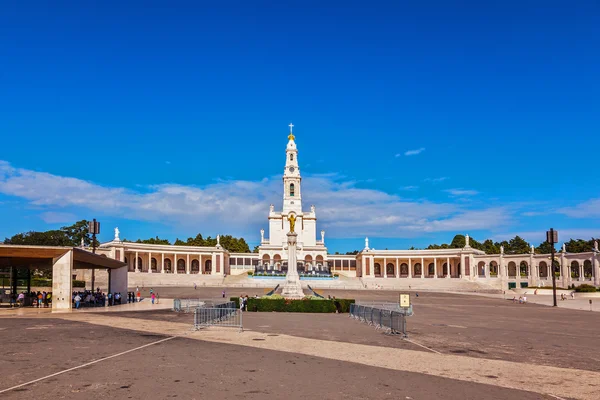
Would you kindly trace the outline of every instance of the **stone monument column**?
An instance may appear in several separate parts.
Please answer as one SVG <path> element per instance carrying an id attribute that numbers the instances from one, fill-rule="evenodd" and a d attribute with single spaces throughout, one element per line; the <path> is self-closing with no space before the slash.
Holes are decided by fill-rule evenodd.
<path id="1" fill-rule="evenodd" d="M 288 267 L 285 284 L 282 289 L 282 296 L 286 298 L 295 299 L 303 298 L 304 296 L 297 270 L 297 256 L 296 251 L 297 239 L 297 235 L 294 231 L 287 233 L 288 243 Z"/>

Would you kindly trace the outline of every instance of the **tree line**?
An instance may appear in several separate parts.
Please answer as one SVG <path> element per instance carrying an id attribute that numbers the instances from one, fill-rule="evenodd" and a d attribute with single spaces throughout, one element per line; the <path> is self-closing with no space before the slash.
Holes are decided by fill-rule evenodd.
<path id="1" fill-rule="evenodd" d="M 498 242 L 495 242 L 490 239 L 480 242 L 470 236 L 469 243 L 471 247 L 483 251 L 487 254 L 499 254 L 503 245 L 505 254 L 528 254 L 531 250 L 531 244 L 518 235 L 511 239 Z M 588 252 L 594 250 L 594 241 L 600 241 L 600 239 L 592 238 L 589 240 L 571 238 L 569 241 L 564 242 L 566 251 L 570 253 L 575 253 Z M 464 235 L 455 235 L 450 244 L 434 244 L 430 245 L 425 249 L 438 249 L 463 248 L 466 243 L 466 239 Z M 553 246 L 545 241 L 534 247 L 535 254 L 549 254 Z"/>
<path id="2" fill-rule="evenodd" d="M 81 220 L 72 225 L 42 232 L 32 231 L 16 234 L 9 238 L 5 238 L 4 244 L 23 245 L 66 246 L 76 247 L 80 245 L 82 240 L 85 246 L 92 246 L 92 237 L 88 232 L 88 224 L 87 220 Z M 530 252 L 531 244 L 518 235 L 511 239 L 498 242 L 487 239 L 482 242 L 470 237 L 469 243 L 471 247 L 483 251 L 487 254 L 499 254 L 502 245 L 506 254 L 525 254 Z M 230 235 L 220 235 L 220 245 L 229 252 L 240 253 L 250 253 L 250 248 L 244 238 L 237 238 Z M 593 250 L 595 241 L 600 239 L 594 238 L 588 240 L 571 238 L 565 245 L 566 251 L 570 253 L 588 252 Z M 199 232 L 195 237 L 190 237 L 185 240 L 176 239 L 173 245 L 192 246 L 201 246 L 214 247 L 217 243 L 217 239 L 210 236 L 205 237 Z M 432 244 L 425 249 L 449 249 L 465 247 L 466 241 L 465 235 L 454 235 L 453 239 L 450 243 Z M 168 239 L 162 239 L 157 236 L 153 238 L 132 240 L 123 239 L 123 241 L 149 244 L 172 245 Z M 536 254 L 547 254 L 551 252 L 551 245 L 542 241 L 534 250 Z M 359 254 L 359 249 L 344 254 L 351 255 Z M 253 249 L 254 254 L 258 252 L 258 246 Z M 409 250 L 419 250 L 412 246 Z M 100 243 L 96 241 L 96 247 Z"/>

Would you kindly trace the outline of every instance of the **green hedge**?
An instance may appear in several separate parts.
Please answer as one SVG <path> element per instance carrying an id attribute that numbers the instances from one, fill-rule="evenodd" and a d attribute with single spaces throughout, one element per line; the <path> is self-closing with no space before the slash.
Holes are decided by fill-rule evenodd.
<path id="1" fill-rule="evenodd" d="M 595 292 L 598 290 L 594 286 L 586 284 L 583 284 L 575 288 L 575 292 Z"/>
<path id="2" fill-rule="evenodd" d="M 76 288 L 84 288 L 85 286 L 85 281 L 83 280 L 73 280 L 73 287 Z"/>
<path id="3" fill-rule="evenodd" d="M 350 304 L 354 303 L 355 299 L 337 299 L 333 300 L 325 299 L 312 299 L 290 300 L 282 299 L 248 298 L 248 311 L 269 312 L 292 312 L 315 313 L 334 313 L 338 310 L 343 313 L 349 312 Z M 231 297 L 230 300 L 234 302 L 239 309 L 239 297 Z"/>

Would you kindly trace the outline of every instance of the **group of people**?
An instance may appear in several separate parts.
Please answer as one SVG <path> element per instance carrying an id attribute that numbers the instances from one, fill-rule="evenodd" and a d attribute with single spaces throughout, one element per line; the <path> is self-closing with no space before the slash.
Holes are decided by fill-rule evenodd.
<path id="1" fill-rule="evenodd" d="M 22 292 L 17 295 L 17 292 L 11 294 L 9 303 L 11 308 L 14 307 L 20 307 L 29 306 L 39 308 L 47 308 L 51 306 L 52 298 L 52 292 L 41 291 L 33 292 Z"/>
<path id="2" fill-rule="evenodd" d="M 239 297 L 239 301 L 240 311 L 247 311 L 248 301 L 248 295 L 243 295 Z"/>
<path id="3" fill-rule="evenodd" d="M 101 307 L 117 305 L 122 303 L 122 297 L 120 292 L 112 293 L 102 293 L 99 287 L 95 292 L 90 290 L 78 291 L 74 291 L 72 294 L 72 303 L 77 310 L 83 306 L 88 307 Z"/>
<path id="4" fill-rule="evenodd" d="M 568 297 L 567 294 L 563 293 L 561 293 L 561 301 L 567 300 Z M 571 299 L 575 300 L 575 292 L 571 292 L 570 295 Z"/>

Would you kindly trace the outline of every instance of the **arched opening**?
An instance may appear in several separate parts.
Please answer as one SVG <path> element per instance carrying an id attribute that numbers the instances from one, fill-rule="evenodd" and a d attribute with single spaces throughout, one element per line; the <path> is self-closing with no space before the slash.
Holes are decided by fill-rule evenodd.
<path id="1" fill-rule="evenodd" d="M 142 259 L 143 258 L 139 257 L 137 259 L 137 269 L 143 271 L 143 264 Z"/>
<path id="2" fill-rule="evenodd" d="M 172 262 L 169 258 L 165 258 L 164 263 L 164 267 L 165 273 L 172 273 Z"/>
<path id="3" fill-rule="evenodd" d="M 194 274 L 198 274 L 200 271 L 200 264 L 199 260 L 194 259 L 191 263 L 191 272 Z"/>
<path id="4" fill-rule="evenodd" d="M 435 274 L 435 267 L 434 263 L 430 263 L 428 266 L 428 275 L 429 277 L 433 277 Z"/>
<path id="5" fill-rule="evenodd" d="M 282 260 L 280 255 L 279 254 L 275 254 L 273 258 L 273 264 L 271 267 L 271 269 L 275 269 L 281 271 L 283 266 L 282 265 Z"/>
<path id="6" fill-rule="evenodd" d="M 185 273 L 186 271 L 186 263 L 184 259 L 179 259 L 177 262 L 177 273 Z"/>
<path id="7" fill-rule="evenodd" d="M 316 258 L 316 266 L 319 271 L 328 271 L 328 269 L 324 262 L 323 256 L 318 255 Z"/>
<path id="8" fill-rule="evenodd" d="M 203 273 L 206 274 L 211 274 L 212 270 L 212 260 L 206 260 L 204 264 L 204 269 Z"/>
<path id="9" fill-rule="evenodd" d="M 560 263 L 558 260 L 554 260 L 553 267 L 553 271 L 555 275 L 555 277 L 560 277 L 561 275 L 561 268 Z"/>
<path id="10" fill-rule="evenodd" d="M 525 261 L 521 261 L 520 266 L 520 276 L 523 277 L 527 277 L 529 276 L 529 272 L 528 263 Z"/>
<path id="11" fill-rule="evenodd" d="M 134 265 L 129 263 L 129 261 L 127 257 L 126 258 L 125 256 L 124 261 L 127 265 L 128 267 L 128 271 L 130 272 L 134 272 L 135 270 Z"/>
<path id="12" fill-rule="evenodd" d="M 388 263 L 386 266 L 386 275 L 389 276 L 395 276 L 395 267 L 393 263 Z"/>
<path id="13" fill-rule="evenodd" d="M 292 182 L 290 185 L 290 195 L 291 197 L 295 196 L 295 186 Z"/>
<path id="14" fill-rule="evenodd" d="M 497 277 L 498 275 L 498 265 L 496 261 L 492 261 L 491 263 L 490 261 L 490 276 L 493 277 Z"/>
<path id="15" fill-rule="evenodd" d="M 546 262 L 542 261 L 539 264 L 539 274 L 540 278 L 548 278 L 549 274 L 548 273 L 548 266 Z"/>
<path id="16" fill-rule="evenodd" d="M 485 271 L 485 263 L 484 261 L 480 261 L 477 265 L 478 275 L 480 277 L 484 277 L 486 276 Z"/>
<path id="17" fill-rule="evenodd" d="M 422 267 L 420 263 L 416 263 L 414 266 L 414 276 L 420 276 L 421 274 Z"/>
<path id="18" fill-rule="evenodd" d="M 374 272 L 375 276 L 381 276 L 381 265 L 379 263 L 375 263 L 374 266 Z"/>
<path id="19" fill-rule="evenodd" d="M 508 275 L 509 277 L 516 278 L 516 275 L 517 271 L 515 262 L 512 262 L 512 261 L 508 263 Z"/>
<path id="20" fill-rule="evenodd" d="M 294 159 L 294 157 L 293 153 L 290 153 L 290 160 L 293 161 Z"/>
<path id="21" fill-rule="evenodd" d="M 589 260 L 585 260 L 583 265 L 584 267 L 584 278 L 587 279 L 591 280 L 593 276 L 593 271 L 592 262 Z"/>
<path id="22" fill-rule="evenodd" d="M 580 278 L 580 272 L 579 263 L 576 261 L 572 261 L 571 266 L 571 278 L 576 279 Z"/>
<path id="23" fill-rule="evenodd" d="M 448 264 L 446 263 L 443 264 L 442 272 L 442 276 L 444 276 L 444 277 L 448 275 L 449 271 L 448 270 Z"/>
<path id="24" fill-rule="evenodd" d="M 403 276 L 408 276 L 409 268 L 408 269 L 408 264 L 404 263 L 403 262 L 400 266 L 400 275 Z"/>
<path id="25" fill-rule="evenodd" d="M 271 264 L 271 262 L 268 254 L 264 254 L 262 258 L 262 268 L 263 270 L 267 270 Z"/>
<path id="26" fill-rule="evenodd" d="M 157 260 L 154 258 L 152 258 L 151 261 L 151 271 L 153 272 L 157 272 Z"/>
<path id="27" fill-rule="evenodd" d="M 306 271 L 312 271 L 313 269 L 313 263 L 312 256 L 310 255 L 306 255 L 305 258 L 304 262 Z"/>

